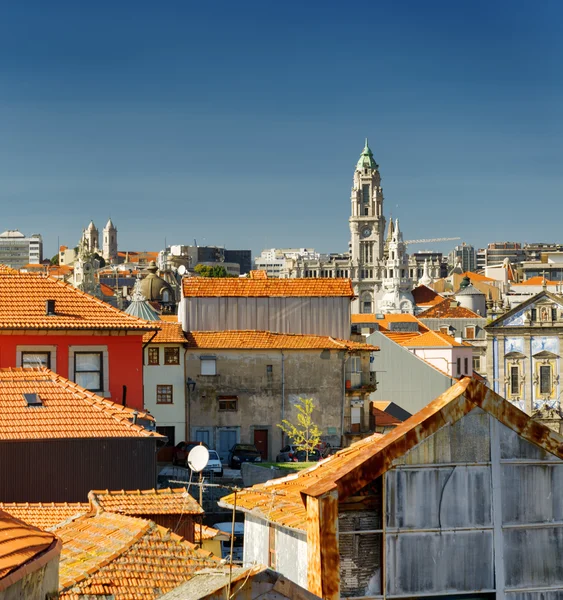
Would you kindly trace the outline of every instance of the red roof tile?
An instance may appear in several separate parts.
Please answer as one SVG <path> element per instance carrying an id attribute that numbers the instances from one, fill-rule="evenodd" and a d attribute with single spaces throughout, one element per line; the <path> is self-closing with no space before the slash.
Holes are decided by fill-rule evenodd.
<path id="1" fill-rule="evenodd" d="M 146 333 L 143 337 L 143 342 L 146 343 L 150 342 L 155 344 L 162 343 L 186 343 L 186 338 L 182 329 L 182 325 L 178 322 L 172 323 L 174 322 L 159 321 L 157 323 L 160 329 L 155 336 L 153 331 Z"/>
<path id="2" fill-rule="evenodd" d="M 447 298 L 443 300 L 438 304 L 429 308 L 418 315 L 419 319 L 433 318 L 444 319 L 448 318 L 453 319 L 465 318 L 476 319 L 484 318 L 465 307 L 460 306 L 452 299 Z M 452 304 L 456 304 L 453 307 Z"/>
<path id="3" fill-rule="evenodd" d="M 92 490 L 88 496 L 94 508 L 112 512 L 133 516 L 165 514 L 200 514 L 204 511 L 194 498 L 183 487 L 174 489 L 168 488 L 164 489 L 138 490 L 119 490 L 115 491 L 103 490 Z"/>
<path id="4" fill-rule="evenodd" d="M 81 518 L 56 530 L 56 534 L 63 542 L 60 564 L 59 583 L 60 599 L 76 600 L 92 596 L 111 597 L 115 600 L 153 599 L 161 596 L 189 579 L 199 570 L 206 568 L 216 568 L 220 566 L 219 560 L 209 553 L 184 540 L 170 531 L 146 520 L 107 512 L 102 512 L 94 516 Z"/>
<path id="5" fill-rule="evenodd" d="M 353 324 L 358 323 L 374 323 L 378 325 L 379 331 L 386 331 L 390 330 L 390 323 L 418 323 L 418 330 L 424 332 L 430 330 L 424 324 L 420 322 L 418 318 L 410 314 L 385 314 L 380 316 L 375 314 L 351 314 L 351 321 Z"/>
<path id="6" fill-rule="evenodd" d="M 437 304 L 443 300 L 443 296 L 438 293 L 432 289 L 425 285 L 420 285 L 413 289 L 412 293 L 416 306 L 429 306 Z"/>
<path id="7" fill-rule="evenodd" d="M 162 437 L 156 433 L 132 423 L 135 414 L 142 419 L 153 419 L 148 415 L 119 405 L 88 391 L 47 369 L 0 369 L 0 440 L 26 440 L 74 438 Z M 23 394 L 33 393 L 38 395 L 42 405 L 28 406 Z"/>
<path id="8" fill-rule="evenodd" d="M 0 510 L 0 587 L 2 583 L 1 580 L 27 563 L 35 559 L 56 545 L 56 537 L 51 533 L 42 531 Z"/>
<path id="9" fill-rule="evenodd" d="M 316 350 L 322 349 L 342 350 L 375 351 L 379 348 L 368 344 L 339 339 L 328 336 L 323 336 L 300 334 L 287 334 L 250 330 L 238 330 L 234 331 L 193 331 L 185 333 L 189 348 L 212 349 L 277 349 Z"/>
<path id="10" fill-rule="evenodd" d="M 456 341 L 453 337 L 443 333 L 435 331 L 429 331 L 418 336 L 415 336 L 397 343 L 408 348 L 425 347 L 461 347 L 465 344 Z"/>
<path id="11" fill-rule="evenodd" d="M 185 277 L 182 281 L 183 297 L 350 297 L 354 297 L 350 279 L 311 278 L 295 279 L 262 279 Z"/>
<path id="12" fill-rule="evenodd" d="M 132 316 L 111 306 L 105 302 L 79 290 L 61 280 L 42 275 L 0 270 L 0 329 L 9 330 L 17 329 L 100 330 L 156 330 L 155 324 Z M 46 300 L 55 300 L 55 314 L 51 316 L 46 314 Z"/>
<path id="13" fill-rule="evenodd" d="M 47 530 L 71 518 L 84 515 L 90 511 L 90 503 L 25 503 L 0 503 L 0 510 L 4 511 L 12 516 L 40 529 Z"/>

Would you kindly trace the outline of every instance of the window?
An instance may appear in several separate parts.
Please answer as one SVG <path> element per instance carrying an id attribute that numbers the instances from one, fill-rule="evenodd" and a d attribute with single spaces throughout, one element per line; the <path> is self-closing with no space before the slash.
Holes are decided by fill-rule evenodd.
<path id="1" fill-rule="evenodd" d="M 465 329 L 465 338 L 468 339 L 475 339 L 475 326 L 467 326 Z"/>
<path id="2" fill-rule="evenodd" d="M 362 187 L 362 200 L 364 204 L 368 204 L 370 200 L 370 188 L 369 184 L 364 184 Z"/>
<path id="3" fill-rule="evenodd" d="M 102 360 L 102 352 L 74 352 L 74 374 L 75 383 L 90 391 L 103 391 Z"/>
<path id="4" fill-rule="evenodd" d="M 552 388 L 551 375 L 551 368 L 550 364 L 545 366 L 540 366 L 540 394 L 546 394 L 551 395 Z"/>
<path id="5" fill-rule="evenodd" d="M 481 368 L 481 357 L 479 356 L 473 356 L 473 370 L 479 372 L 480 372 Z"/>
<path id="6" fill-rule="evenodd" d="M 449 326 L 440 326 L 440 332 L 444 334 L 449 335 Z"/>
<path id="7" fill-rule="evenodd" d="M 218 411 L 237 411 L 238 400 L 238 396 L 218 396 Z"/>
<path id="8" fill-rule="evenodd" d="M 179 348 L 173 348 L 166 347 L 164 350 L 164 365 L 180 365 L 180 355 Z"/>
<path id="9" fill-rule="evenodd" d="M 161 434 L 167 438 L 167 442 L 166 442 L 164 447 L 175 446 L 175 426 L 157 426 L 156 429 L 157 433 Z"/>
<path id="10" fill-rule="evenodd" d="M 457 376 L 460 376 L 461 374 L 461 359 L 459 356 L 457 359 Z"/>
<path id="11" fill-rule="evenodd" d="M 467 375 L 469 374 L 468 362 L 468 358 L 466 356 L 464 359 L 464 374 Z"/>
<path id="12" fill-rule="evenodd" d="M 149 347 L 148 350 L 148 364 L 151 365 L 159 365 L 159 348 L 157 347 Z"/>
<path id="13" fill-rule="evenodd" d="M 201 375 L 214 376 L 217 374 L 216 367 L 216 357 L 201 357 Z"/>
<path id="14" fill-rule="evenodd" d="M 37 352 L 25 351 L 21 353 L 21 366 L 24 368 L 35 368 L 42 367 L 51 368 L 51 357 L 50 352 Z"/>
<path id="15" fill-rule="evenodd" d="M 551 311 L 551 317 L 552 321 L 557 321 L 557 308 L 552 308 Z"/>
<path id="16" fill-rule="evenodd" d="M 537 322 L 537 309 L 533 308 L 532 310 L 531 308 L 531 321 L 535 322 L 536 320 Z"/>
<path id="17" fill-rule="evenodd" d="M 270 383 L 272 381 L 273 377 L 273 365 L 268 364 L 267 366 L 266 364 L 266 371 L 267 379 Z"/>
<path id="18" fill-rule="evenodd" d="M 369 208 L 370 207 L 366 206 L 364 208 L 364 216 L 369 216 Z"/>
<path id="19" fill-rule="evenodd" d="M 173 404 L 173 386 L 168 384 L 164 385 L 156 385 L 156 400 L 157 404 Z"/>
<path id="20" fill-rule="evenodd" d="M 510 366 L 510 395 L 519 395 L 519 370 L 518 366 Z"/>
<path id="21" fill-rule="evenodd" d="M 370 314 L 372 311 L 372 305 L 371 301 L 364 301 L 363 304 L 362 309 L 362 313 L 365 314 Z"/>
<path id="22" fill-rule="evenodd" d="M 348 360 L 348 372 L 353 373 L 360 373 L 361 371 L 361 360 L 359 356 L 351 356 Z"/>

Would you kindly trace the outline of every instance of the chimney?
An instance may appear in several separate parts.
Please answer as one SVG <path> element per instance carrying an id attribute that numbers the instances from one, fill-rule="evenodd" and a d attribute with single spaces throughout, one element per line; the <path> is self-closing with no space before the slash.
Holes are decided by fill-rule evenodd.
<path id="1" fill-rule="evenodd" d="M 55 308 L 55 300 L 53 299 L 49 299 L 45 301 L 45 305 L 46 315 L 48 316 L 52 316 L 56 315 Z"/>

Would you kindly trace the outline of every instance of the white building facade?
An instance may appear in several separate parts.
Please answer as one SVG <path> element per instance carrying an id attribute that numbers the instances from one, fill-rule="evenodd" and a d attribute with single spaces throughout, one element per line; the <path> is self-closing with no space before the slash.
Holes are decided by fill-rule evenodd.
<path id="1" fill-rule="evenodd" d="M 18 230 L 8 230 L 0 234 L 0 263 L 15 269 L 21 268 L 28 264 L 40 264 L 43 259 L 43 252 L 42 239 L 41 235 L 37 234 L 27 237 Z"/>

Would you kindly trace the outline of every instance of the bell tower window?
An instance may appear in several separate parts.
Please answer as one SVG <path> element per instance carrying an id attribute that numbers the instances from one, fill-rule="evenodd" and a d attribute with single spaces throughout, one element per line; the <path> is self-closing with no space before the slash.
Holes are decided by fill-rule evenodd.
<path id="1" fill-rule="evenodd" d="M 369 184 L 366 184 L 362 185 L 362 200 L 364 204 L 369 204 L 370 198 L 370 188 Z"/>

